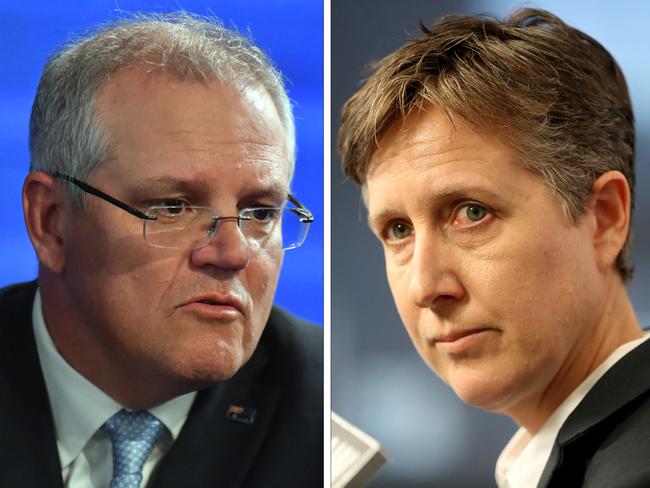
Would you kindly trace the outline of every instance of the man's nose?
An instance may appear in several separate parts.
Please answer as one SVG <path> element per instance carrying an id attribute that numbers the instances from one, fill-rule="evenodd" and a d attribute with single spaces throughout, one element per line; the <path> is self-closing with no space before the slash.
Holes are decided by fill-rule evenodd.
<path id="1" fill-rule="evenodd" d="M 460 280 L 459 275 L 458 257 L 450 243 L 441 242 L 443 239 L 436 239 L 432 236 L 425 235 L 416 237 L 415 248 L 409 264 L 409 279 L 408 290 L 411 301 L 419 307 L 424 308 L 429 308 L 436 311 L 454 302 L 461 300 L 465 295 L 465 290 Z"/>
<path id="2" fill-rule="evenodd" d="M 226 219 L 215 222 L 216 228 L 211 240 L 207 245 L 192 252 L 192 263 L 197 266 L 211 265 L 223 269 L 237 270 L 244 269 L 248 264 L 250 257 L 250 248 L 246 238 L 242 233 L 239 227 L 237 219 Z"/>

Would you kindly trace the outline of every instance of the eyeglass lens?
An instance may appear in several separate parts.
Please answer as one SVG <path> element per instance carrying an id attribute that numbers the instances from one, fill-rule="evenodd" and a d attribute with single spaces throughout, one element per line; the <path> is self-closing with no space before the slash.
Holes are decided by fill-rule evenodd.
<path id="1" fill-rule="evenodd" d="M 238 217 L 215 217 L 215 209 L 207 207 L 175 206 L 155 206 L 148 209 L 147 213 L 157 219 L 144 221 L 144 237 L 153 247 L 195 249 L 206 246 L 221 226 L 232 220 L 232 224 L 237 225 L 251 247 L 261 249 L 290 249 L 300 246 L 305 239 L 309 225 L 296 209 L 286 208 L 285 209 L 268 207 L 244 209 Z"/>

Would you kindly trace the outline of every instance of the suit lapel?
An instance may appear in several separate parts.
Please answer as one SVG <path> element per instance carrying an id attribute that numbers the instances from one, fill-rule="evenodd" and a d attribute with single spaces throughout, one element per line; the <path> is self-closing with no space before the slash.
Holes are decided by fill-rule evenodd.
<path id="1" fill-rule="evenodd" d="M 154 488 L 169 488 L 182 486 L 187 488 L 213 486 L 217 479 L 220 488 L 238 487 L 242 485 L 246 476 L 252 468 L 256 456 L 272 422 L 281 394 L 280 388 L 259 381 L 260 373 L 269 357 L 261 343 L 250 361 L 230 380 L 209 389 L 199 392 L 180 435 L 160 465 L 150 486 Z M 247 410 L 239 421 L 226 418 L 229 409 L 237 411 L 239 407 L 254 409 L 254 417 L 249 424 L 251 410 Z"/>
<path id="2" fill-rule="evenodd" d="M 46 387 L 42 375 L 32 327 L 31 314 L 36 282 L 29 285 L 20 285 L 7 289 L 0 300 L 0 441 L 0 486 L 18 486 L 26 488 L 63 487 L 56 440 Z"/>
<path id="3" fill-rule="evenodd" d="M 615 413 L 640 396 L 650 390 L 650 340 L 647 340 L 625 356 L 607 371 L 568 418 L 560 430 L 537 488 L 544 488 L 550 486 L 563 468 L 573 444 L 583 440 L 588 441 L 589 433 Z"/>

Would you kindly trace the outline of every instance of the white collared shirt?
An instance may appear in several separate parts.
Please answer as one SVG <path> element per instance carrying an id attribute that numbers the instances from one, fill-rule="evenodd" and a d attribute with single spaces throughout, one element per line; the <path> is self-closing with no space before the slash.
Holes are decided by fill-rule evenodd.
<path id="1" fill-rule="evenodd" d="M 58 450 L 64 484 L 67 488 L 104 488 L 109 486 L 112 475 L 112 447 L 110 439 L 98 429 L 111 417 L 123 407 L 71 367 L 58 352 L 45 325 L 41 305 L 40 293 L 37 289 L 32 312 L 33 326 L 39 358 L 52 410 Z M 143 468 L 143 488 L 146 484 L 158 462 L 169 449 L 179 434 L 197 392 L 192 392 L 173 399 L 149 410 L 156 417 L 166 426 L 167 431 L 155 445 Z"/>
<path id="2" fill-rule="evenodd" d="M 650 333 L 645 333 L 644 337 L 626 343 L 620 346 L 608 356 L 606 360 L 593 371 L 564 401 L 547 420 L 538 432 L 532 438 L 526 429 L 520 428 L 511 439 L 501 453 L 496 463 L 495 474 L 496 481 L 499 488 L 529 488 L 537 486 L 553 447 L 556 438 L 562 426 L 570 415 L 585 397 L 590 390 L 607 371 L 618 361 L 650 337 Z"/>

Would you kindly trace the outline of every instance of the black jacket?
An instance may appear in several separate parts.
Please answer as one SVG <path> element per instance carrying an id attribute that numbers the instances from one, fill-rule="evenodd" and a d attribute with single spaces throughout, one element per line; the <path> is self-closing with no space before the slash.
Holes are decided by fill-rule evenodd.
<path id="1" fill-rule="evenodd" d="M 594 386 L 561 427 L 538 487 L 543 488 L 588 487 L 593 488 L 650 488 L 650 341 L 646 341 L 618 361 Z"/>
<path id="2" fill-rule="evenodd" d="M 148 486 L 153 488 L 232 487 L 321 487 L 323 483 L 323 393 L 322 333 L 320 329 L 301 322 L 274 307 L 258 346 L 249 362 L 230 380 L 198 392 L 180 435 L 157 468 Z M 0 290 L 0 487 L 42 488 L 63 486 L 51 410 L 38 358 L 32 326 L 32 308 L 36 282 L 8 287 Z M 227 412 L 231 405 L 255 408 L 256 412 L 253 423 L 249 424 L 227 419 Z"/>

